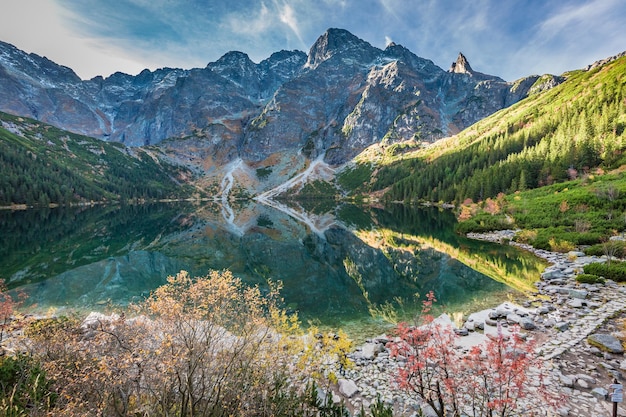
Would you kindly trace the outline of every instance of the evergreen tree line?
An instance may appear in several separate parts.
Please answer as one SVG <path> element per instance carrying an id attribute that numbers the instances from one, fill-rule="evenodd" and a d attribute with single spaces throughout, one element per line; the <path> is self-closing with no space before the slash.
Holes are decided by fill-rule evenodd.
<path id="1" fill-rule="evenodd" d="M 623 78 L 619 74 L 626 72 L 626 60 L 622 59 L 603 72 L 582 73 L 558 87 L 545 93 L 541 98 L 533 100 L 520 117 L 513 111 L 500 114 L 501 127 L 481 135 L 475 133 L 474 142 L 459 151 L 445 153 L 431 162 L 418 158 L 408 160 L 383 168 L 378 175 L 377 189 L 392 185 L 385 197 L 391 200 L 408 202 L 421 200 L 459 203 L 468 198 L 478 201 L 504 193 L 511 193 L 576 178 L 598 167 L 611 169 L 626 163 L 623 152 L 626 147 L 626 97 Z"/>
<path id="2" fill-rule="evenodd" d="M 58 138 L 60 130 L 52 128 L 46 129 L 46 133 L 42 136 L 41 131 L 28 136 L 19 136 L 0 127 L 0 206 L 8 206 L 12 204 L 25 204 L 29 206 L 47 206 L 52 203 L 63 205 L 91 201 L 177 198 L 189 196 L 191 192 L 191 187 L 182 187 L 172 180 L 179 168 L 158 164 L 145 152 L 139 151 L 137 157 L 130 156 L 119 146 L 64 132 L 65 138 Z M 102 152 L 94 152 L 94 149 L 102 149 Z"/>

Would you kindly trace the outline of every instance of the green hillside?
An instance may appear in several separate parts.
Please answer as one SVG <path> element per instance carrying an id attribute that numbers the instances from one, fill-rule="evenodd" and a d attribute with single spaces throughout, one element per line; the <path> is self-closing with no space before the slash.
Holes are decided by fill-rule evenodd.
<path id="1" fill-rule="evenodd" d="M 458 233 L 477 232 L 518 228 L 523 230 L 514 238 L 518 241 L 531 244 L 533 247 L 561 252 L 566 252 L 582 245 L 593 245 L 608 242 L 610 237 L 622 233 L 626 228 L 626 176 L 622 170 L 617 170 L 608 174 L 600 175 L 591 174 L 583 178 L 507 195 L 501 195 L 494 199 L 489 198 L 480 203 L 471 203 L 467 201 L 459 207 L 459 224 L 457 228 Z"/>
<path id="2" fill-rule="evenodd" d="M 425 201 L 460 203 L 469 198 L 476 202 L 504 193 L 511 193 L 584 177 L 600 168 L 606 170 L 614 169 L 626 163 L 626 56 L 593 70 L 568 73 L 564 82 L 553 89 L 536 94 L 475 124 L 458 135 L 416 152 L 409 157 L 405 155 L 385 164 L 378 170 L 371 191 L 389 188 L 385 194 L 385 200 L 410 202 Z"/>
<path id="3" fill-rule="evenodd" d="M 185 183 L 191 176 L 189 169 L 164 163 L 159 157 L 160 153 L 155 149 L 128 148 L 118 143 L 111 143 L 67 132 L 34 120 L 13 116 L 0 112 L 0 206 L 21 205 L 33 206 L 64 205 L 94 201 L 152 200 L 189 197 L 196 190 Z"/>

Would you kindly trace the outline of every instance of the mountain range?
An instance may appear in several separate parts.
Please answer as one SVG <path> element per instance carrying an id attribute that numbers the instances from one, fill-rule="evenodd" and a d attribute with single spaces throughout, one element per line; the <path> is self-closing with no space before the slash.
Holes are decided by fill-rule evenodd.
<path id="1" fill-rule="evenodd" d="M 408 141 L 418 147 L 457 133 L 478 121 L 533 94 L 563 83 L 564 77 L 535 75 L 511 82 L 475 71 L 462 53 L 447 71 L 394 42 L 382 50 L 342 29 L 328 29 L 312 46 L 307 54 L 300 51 L 279 51 L 257 64 L 242 52 L 230 52 L 203 68 L 146 70 L 135 76 L 120 73 L 83 81 L 70 69 L 35 54 L 29 54 L 0 41 L 0 111 L 35 119 L 72 132 L 133 147 L 157 146 L 170 162 L 192 167 L 206 189 L 213 187 L 225 196 L 237 186 L 255 195 L 270 191 L 308 170 L 332 173 L 373 144 L 388 145 Z"/>

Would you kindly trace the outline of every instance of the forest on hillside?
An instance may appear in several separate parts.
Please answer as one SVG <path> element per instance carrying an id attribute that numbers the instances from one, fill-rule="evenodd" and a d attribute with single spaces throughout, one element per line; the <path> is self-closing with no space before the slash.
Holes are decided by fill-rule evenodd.
<path id="1" fill-rule="evenodd" d="M 67 205 L 81 202 L 147 200 L 189 197 L 193 191 L 191 187 L 185 184 L 184 178 L 192 177 L 188 169 L 168 164 L 140 149 L 130 150 L 121 144 L 104 142 L 96 139 L 74 134 L 37 122 L 0 113 L 0 207 L 21 204 L 44 207 L 50 204 Z"/>
<path id="2" fill-rule="evenodd" d="M 610 170 L 625 164 L 626 132 L 626 57 L 598 69 L 571 73 L 564 83 L 548 91 L 533 96 L 478 123 L 455 137 L 422 151 L 416 158 L 404 159 L 383 167 L 379 171 L 373 188 L 378 190 L 390 187 L 384 198 L 393 201 L 436 201 L 460 203 L 466 199 L 480 201 L 498 194 L 526 190 L 580 177 L 597 169 Z"/>

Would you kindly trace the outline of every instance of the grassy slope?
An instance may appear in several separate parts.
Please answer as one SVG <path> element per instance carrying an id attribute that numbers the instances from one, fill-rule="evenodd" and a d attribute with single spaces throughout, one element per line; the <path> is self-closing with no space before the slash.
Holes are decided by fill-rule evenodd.
<path id="1" fill-rule="evenodd" d="M 160 160 L 158 151 L 136 148 L 128 148 L 118 143 L 111 143 L 67 132 L 33 120 L 0 113 L 0 150 L 0 207 L 15 204 L 39 205 L 44 206 L 50 203 L 65 204 L 89 201 L 180 198 L 190 196 L 194 190 L 184 182 L 191 176 L 187 169 L 173 166 Z"/>
<path id="2" fill-rule="evenodd" d="M 454 201 L 464 221 L 459 226 L 459 232 L 478 231 L 517 227 L 527 230 L 519 237 L 537 247 L 564 250 L 575 245 L 589 245 L 602 242 L 626 229 L 626 177 L 621 167 L 626 164 L 626 58 L 621 58 L 591 71 L 578 71 L 569 73 L 564 83 L 552 89 L 532 96 L 483 120 L 457 135 L 415 152 L 395 156 L 385 150 L 378 152 L 373 181 L 352 188 L 362 192 L 386 189 L 387 201 Z M 361 166 L 366 167 L 371 158 L 361 158 Z"/>
<path id="3" fill-rule="evenodd" d="M 614 168 L 626 162 L 622 154 L 626 147 L 626 57 L 588 72 L 580 71 L 569 73 L 564 83 L 552 89 L 532 96 L 477 123 L 454 137 L 443 140 L 428 148 L 392 159 L 388 158 L 377 174 L 373 190 L 391 187 L 387 195 L 390 200 L 412 201 L 425 200 L 461 202 L 466 198 L 481 200 L 501 192 L 512 192 L 566 180 L 572 167 L 578 174 L 598 166 Z"/>

